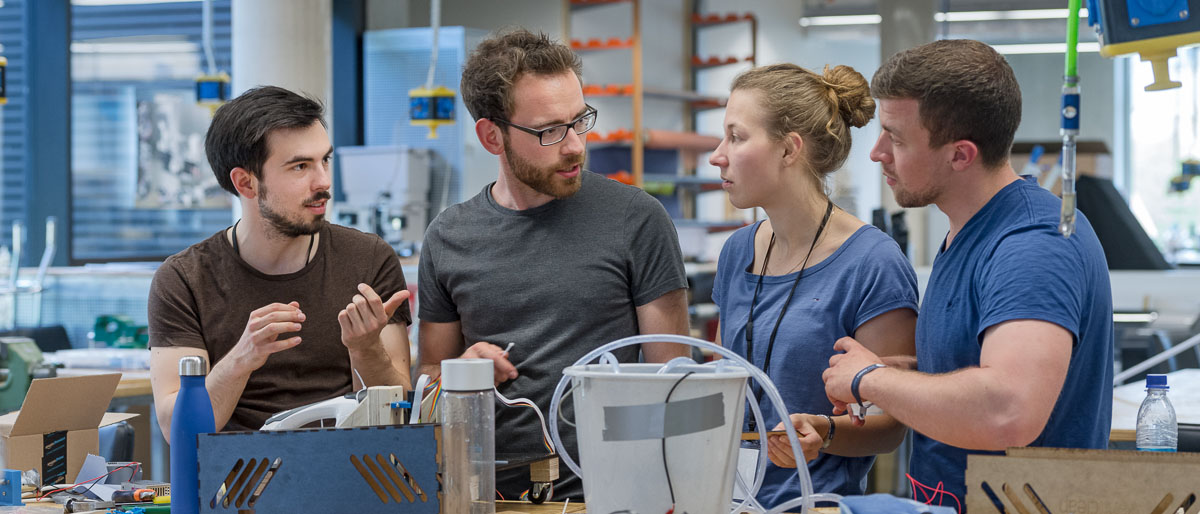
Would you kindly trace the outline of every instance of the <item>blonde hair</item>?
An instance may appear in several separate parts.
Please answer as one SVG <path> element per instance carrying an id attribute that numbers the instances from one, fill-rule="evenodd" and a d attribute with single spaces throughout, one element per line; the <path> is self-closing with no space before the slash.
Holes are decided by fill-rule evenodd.
<path id="1" fill-rule="evenodd" d="M 818 180 L 838 169 L 844 164 L 851 147 L 850 127 L 858 128 L 865 125 L 874 117 L 875 103 L 871 97 L 868 83 L 862 75 L 849 66 L 826 66 L 820 75 L 796 65 L 784 63 L 754 68 L 741 74 L 734 79 L 731 90 L 752 90 L 761 92 L 760 101 L 766 127 L 773 139 L 782 140 L 790 133 L 796 133 L 804 139 L 808 165 Z"/>

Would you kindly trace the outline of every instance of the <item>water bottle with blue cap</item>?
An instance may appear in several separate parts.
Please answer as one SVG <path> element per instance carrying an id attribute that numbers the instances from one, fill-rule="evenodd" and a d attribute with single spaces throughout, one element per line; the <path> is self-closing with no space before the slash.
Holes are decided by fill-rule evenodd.
<path id="1" fill-rule="evenodd" d="M 1148 374 L 1146 380 L 1146 388 L 1147 394 L 1138 411 L 1136 431 L 1136 446 L 1139 451 L 1158 451 L 1175 452 L 1177 448 L 1177 438 L 1178 430 L 1176 414 L 1167 396 L 1169 388 L 1167 384 L 1167 376 L 1163 374 Z"/>

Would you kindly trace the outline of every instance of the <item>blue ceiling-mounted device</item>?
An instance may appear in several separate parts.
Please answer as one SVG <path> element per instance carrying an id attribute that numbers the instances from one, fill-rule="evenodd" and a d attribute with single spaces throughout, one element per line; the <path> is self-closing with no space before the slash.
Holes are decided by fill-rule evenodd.
<path id="1" fill-rule="evenodd" d="M 1168 68 L 1168 59 L 1175 56 L 1177 48 L 1200 43 L 1200 0 L 1088 0 L 1089 25 L 1094 26 L 1101 45 L 1099 54 L 1109 58 L 1138 52 L 1143 60 L 1152 63 L 1156 81 L 1145 88 L 1149 91 L 1161 90 L 1180 87 L 1181 83 L 1170 80 Z"/>

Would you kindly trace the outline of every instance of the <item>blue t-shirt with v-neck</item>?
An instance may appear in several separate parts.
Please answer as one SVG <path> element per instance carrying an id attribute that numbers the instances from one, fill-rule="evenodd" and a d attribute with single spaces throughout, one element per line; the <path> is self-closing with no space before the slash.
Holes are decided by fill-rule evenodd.
<path id="1" fill-rule="evenodd" d="M 747 359 L 765 370 L 780 392 L 789 413 L 833 414 L 821 377 L 839 337 L 852 336 L 861 325 L 879 315 L 897 309 L 917 310 L 917 281 L 912 267 L 894 240 L 873 226 L 866 225 L 857 230 L 829 257 L 803 271 L 792 301 L 780 324 L 769 364 L 764 367 L 770 336 L 799 271 L 779 276 L 764 276 L 754 311 L 754 354 Z M 712 297 L 720 309 L 722 345 L 746 357 L 745 329 L 760 271 L 750 269 L 754 262 L 754 237 L 762 222 L 737 230 L 722 247 Z M 809 464 L 815 491 L 843 494 L 863 494 L 873 457 L 848 458 L 823 453 Z M 769 508 L 801 495 L 797 471 L 769 464 L 757 499 Z M 781 418 L 764 394 L 759 402 L 768 429 L 777 425 Z"/>
<path id="2" fill-rule="evenodd" d="M 1045 321 L 1063 327 L 1073 335 L 1074 341 L 1066 379 L 1055 406 L 1040 436 L 1029 446 L 1077 448 L 1107 448 L 1111 421 L 1113 364 L 1113 316 L 1108 269 L 1102 247 L 1084 213 L 1077 214 L 1075 234 L 1065 239 L 1057 230 L 1062 200 L 1025 178 L 1008 184 L 966 223 L 950 245 L 936 256 L 917 322 L 916 342 L 919 371 L 936 374 L 979 366 L 984 334 L 988 328 L 1006 321 L 1024 319 Z M 962 502 L 964 494 L 967 454 L 979 453 L 941 443 L 914 431 L 914 447 L 910 470 L 913 478 L 932 488 L 940 482 Z M 948 497 L 941 505 L 954 505 Z"/>

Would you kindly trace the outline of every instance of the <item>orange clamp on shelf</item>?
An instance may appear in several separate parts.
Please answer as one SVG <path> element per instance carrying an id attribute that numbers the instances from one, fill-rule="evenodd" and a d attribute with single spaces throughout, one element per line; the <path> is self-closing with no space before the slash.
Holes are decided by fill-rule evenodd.
<path id="1" fill-rule="evenodd" d="M 634 185 L 634 179 L 631 173 L 626 170 L 618 170 L 617 172 L 605 175 L 608 178 L 624 184 L 630 185 Z"/>
<path id="2" fill-rule="evenodd" d="M 739 14 L 735 13 L 720 14 L 716 13 L 703 14 L 697 13 L 692 15 L 692 20 L 693 24 L 704 25 L 713 25 L 740 22 L 744 20 L 751 21 L 755 19 L 752 13 Z"/>

